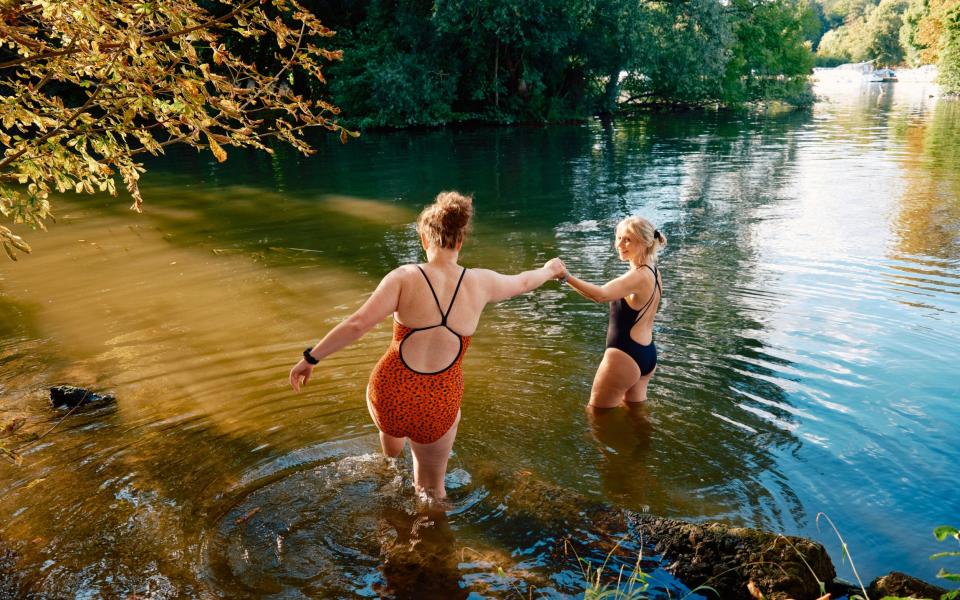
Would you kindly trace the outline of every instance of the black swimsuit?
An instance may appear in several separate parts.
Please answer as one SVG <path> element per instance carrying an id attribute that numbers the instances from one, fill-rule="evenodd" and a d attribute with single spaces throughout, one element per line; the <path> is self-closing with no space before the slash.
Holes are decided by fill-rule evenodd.
<path id="1" fill-rule="evenodd" d="M 608 331 L 606 343 L 606 347 L 619 349 L 632 357 L 640 369 L 642 377 L 654 371 L 657 361 L 657 354 L 655 345 L 652 340 L 649 345 L 643 345 L 630 338 L 630 332 L 633 327 L 653 304 L 655 297 L 659 303 L 659 297 L 662 293 L 656 268 L 645 265 L 654 274 L 655 288 L 651 296 L 639 311 L 629 306 L 625 298 L 610 302 Z"/>

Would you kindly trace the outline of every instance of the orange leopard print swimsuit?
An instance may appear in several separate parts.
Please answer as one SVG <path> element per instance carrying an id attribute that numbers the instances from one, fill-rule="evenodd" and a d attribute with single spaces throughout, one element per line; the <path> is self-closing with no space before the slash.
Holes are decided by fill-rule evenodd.
<path id="1" fill-rule="evenodd" d="M 422 328 L 410 328 L 394 321 L 394 334 L 392 343 L 371 374 L 368 392 L 374 418 L 379 429 L 388 435 L 399 438 L 408 437 L 414 442 L 422 444 L 433 443 L 443 436 L 454 424 L 462 401 L 464 385 L 461 363 L 471 338 L 453 331 L 447 324 L 447 319 L 454 304 L 466 271 L 464 267 L 446 312 L 444 312 L 434 289 L 424 270 L 418 265 L 433 295 L 442 318 L 439 324 Z M 402 349 L 404 343 L 412 333 L 434 329 L 443 326 L 460 340 L 460 348 L 453 362 L 439 371 L 424 373 L 411 368 L 403 358 Z"/>

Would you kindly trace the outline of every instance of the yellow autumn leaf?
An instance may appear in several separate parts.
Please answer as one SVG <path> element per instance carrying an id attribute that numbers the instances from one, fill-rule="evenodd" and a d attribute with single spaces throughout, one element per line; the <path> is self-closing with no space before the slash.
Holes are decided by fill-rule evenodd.
<path id="1" fill-rule="evenodd" d="M 211 151 L 219 163 L 227 160 L 227 153 L 223 149 L 208 132 L 207 138 L 209 145 Z"/>

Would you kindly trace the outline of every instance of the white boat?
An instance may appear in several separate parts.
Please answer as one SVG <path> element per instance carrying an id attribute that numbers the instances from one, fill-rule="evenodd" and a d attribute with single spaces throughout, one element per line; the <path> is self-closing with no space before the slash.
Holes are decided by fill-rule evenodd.
<path id="1" fill-rule="evenodd" d="M 868 83 L 876 83 L 897 82 L 897 75 L 894 70 L 887 68 L 882 68 L 869 72 L 865 77 Z"/>

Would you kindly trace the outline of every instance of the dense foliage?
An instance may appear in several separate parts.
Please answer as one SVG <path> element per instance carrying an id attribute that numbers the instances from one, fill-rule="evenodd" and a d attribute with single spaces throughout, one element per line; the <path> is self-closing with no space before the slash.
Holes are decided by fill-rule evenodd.
<path id="1" fill-rule="evenodd" d="M 324 80 L 323 67 L 341 53 L 323 48 L 323 40 L 334 33 L 294 0 L 223 0 L 200 3 L 190 0 L 12 0 L 0 5 L 0 165 L 0 212 L 5 217 L 41 228 L 51 214 L 50 191 L 105 192 L 116 194 L 117 179 L 122 180 L 140 211 L 139 177 L 143 170 L 137 155 L 162 153 L 165 146 L 180 143 L 210 150 L 215 159 L 225 161 L 227 146 L 253 147 L 270 152 L 269 139 L 279 139 L 306 153 L 311 151 L 302 134 L 304 128 L 321 127 L 347 135 L 334 118 L 340 110 L 317 95 L 301 93 Z M 15 250 L 29 251 L 29 246 L 7 228 L 0 225 L 0 245 L 15 260 Z M 254 40 L 258 52 L 236 53 L 237 40 Z"/>
<path id="2" fill-rule="evenodd" d="M 737 0 L 725 3 L 712 0 L 358 0 L 351 2 L 314 2 L 311 6 L 326 23 L 340 31 L 345 60 L 331 69 L 331 91 L 352 121 L 361 126 L 410 126 L 477 120 L 499 122 L 556 120 L 612 112 L 627 106 L 655 103 L 684 106 L 804 98 L 806 75 L 812 66 L 812 55 L 803 33 L 809 0 Z"/>
<path id="3" fill-rule="evenodd" d="M 841 63 L 872 61 L 877 65 L 906 65 L 914 67 L 929 64 L 938 64 L 942 89 L 949 94 L 960 94 L 960 0 L 848 0 L 820 0 L 814 11 L 820 21 L 819 31 L 814 26 L 806 38 L 815 42 L 818 64 L 829 66 Z"/>
<path id="4" fill-rule="evenodd" d="M 940 70 L 939 79 L 942 89 L 948 93 L 955 95 L 960 95 L 960 6 L 957 6 L 944 18 L 942 40 L 938 50 L 940 57 Z"/>

